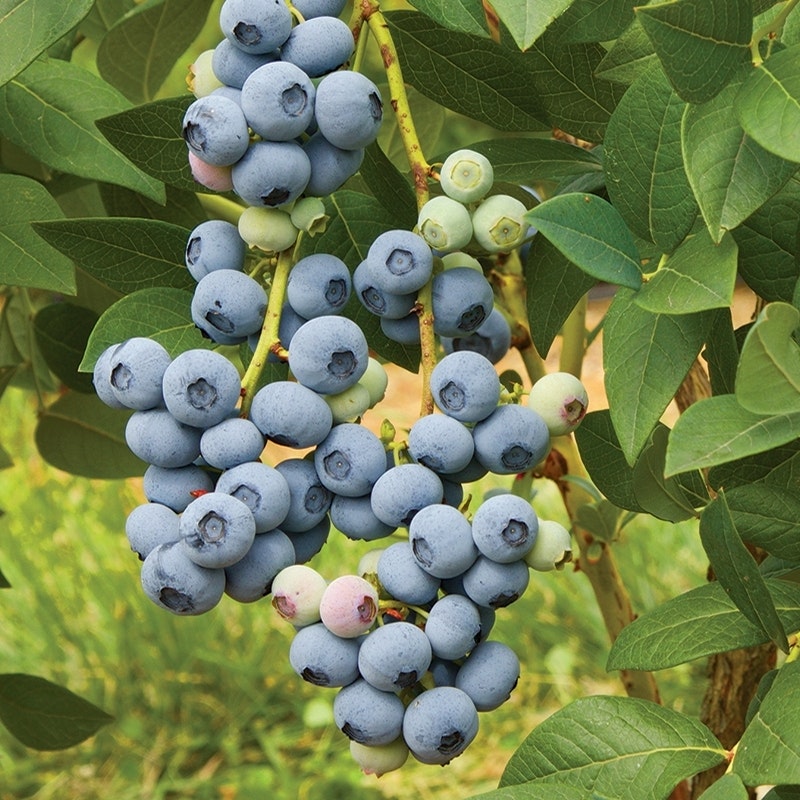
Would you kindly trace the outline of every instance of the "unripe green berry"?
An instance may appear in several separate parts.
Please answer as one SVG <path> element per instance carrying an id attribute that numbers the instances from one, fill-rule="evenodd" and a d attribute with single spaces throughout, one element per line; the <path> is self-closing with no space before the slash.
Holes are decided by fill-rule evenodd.
<path id="1" fill-rule="evenodd" d="M 472 215 L 474 238 L 483 249 L 490 253 L 509 252 L 522 243 L 529 227 L 524 219 L 527 210 L 522 202 L 508 195 L 493 195 L 481 202 Z"/>
<path id="2" fill-rule="evenodd" d="M 367 388 L 359 382 L 340 393 L 332 395 L 321 395 L 331 409 L 334 424 L 346 422 L 354 422 L 366 411 L 370 408 L 370 394 Z"/>
<path id="3" fill-rule="evenodd" d="M 238 228 L 241 238 L 249 244 L 267 252 L 279 252 L 292 246 L 297 238 L 298 230 L 292 223 L 290 214 L 281 209 L 250 206 L 243 211 L 239 219 Z"/>
<path id="4" fill-rule="evenodd" d="M 291 223 L 299 230 L 305 232 L 312 236 L 324 232 L 330 218 L 326 213 L 324 203 L 319 197 L 305 197 L 299 199 L 294 205 L 290 213 Z"/>
<path id="5" fill-rule="evenodd" d="M 364 773 L 370 775 L 374 774 L 378 777 L 388 772 L 401 768 L 405 763 L 409 754 L 409 749 L 402 737 L 386 745 L 367 746 L 359 743 L 354 740 L 350 741 L 350 754 Z"/>
<path id="6" fill-rule="evenodd" d="M 568 530 L 557 521 L 540 519 L 536 540 L 532 549 L 525 555 L 524 559 L 528 566 L 537 571 L 550 571 L 554 569 L 560 569 L 572 559 L 571 538 Z"/>
<path id="7" fill-rule="evenodd" d="M 444 254 L 441 258 L 442 266 L 444 270 L 461 267 L 468 267 L 483 273 L 483 268 L 479 261 L 474 257 L 466 253 L 459 251 Z"/>
<path id="8" fill-rule="evenodd" d="M 186 81 L 189 89 L 197 99 L 208 95 L 224 85 L 215 75 L 212 68 L 213 48 L 202 52 L 197 56 L 189 69 L 189 74 Z"/>
<path id="9" fill-rule="evenodd" d="M 575 430 L 584 418 L 588 402 L 588 393 L 580 379 L 570 373 L 564 372 L 553 372 L 539 378 L 531 389 L 526 404 L 543 418 L 552 436 L 565 435 Z"/>
<path id="10" fill-rule="evenodd" d="M 367 369 L 365 373 L 360 379 L 358 383 L 362 385 L 368 390 L 370 397 L 369 409 L 375 407 L 379 402 L 383 400 L 388 384 L 388 375 L 383 365 L 373 357 L 369 357 Z"/>
<path id="11" fill-rule="evenodd" d="M 493 185 L 494 178 L 492 165 L 486 157 L 475 151 L 467 149 L 463 149 L 454 152 L 444 161 L 440 173 L 440 182 L 442 189 L 447 196 L 463 203 L 470 203 L 478 201 L 486 195 Z"/>
<path id="12" fill-rule="evenodd" d="M 438 196 L 427 201 L 420 210 L 418 218 L 418 229 L 421 235 L 433 249 L 444 252 L 457 250 L 467 245 L 472 240 L 472 223 L 469 211 L 462 203 L 447 196 Z"/>
<path id="13" fill-rule="evenodd" d="M 320 601 L 328 584 L 322 575 L 312 568 L 301 564 L 297 564 L 282 569 L 275 577 L 272 584 L 272 604 L 280 616 L 299 628 L 318 622 L 320 618 Z"/>

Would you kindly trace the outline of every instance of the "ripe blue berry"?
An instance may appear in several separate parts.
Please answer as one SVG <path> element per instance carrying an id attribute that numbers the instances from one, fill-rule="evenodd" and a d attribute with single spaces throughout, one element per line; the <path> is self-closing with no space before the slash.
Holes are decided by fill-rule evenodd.
<path id="1" fill-rule="evenodd" d="M 305 191 L 306 196 L 323 197 L 329 195 L 341 187 L 347 180 L 358 172 L 364 158 L 364 149 L 360 148 L 345 150 L 332 144 L 318 131 L 311 136 L 303 145 L 303 149 L 309 160 L 311 167 L 311 175 Z"/>
<path id="2" fill-rule="evenodd" d="M 183 511 L 193 498 L 214 488 L 214 482 L 209 472 L 196 465 L 191 464 L 186 466 L 177 468 L 166 468 L 149 465 L 143 476 L 143 488 L 146 498 L 152 503 L 160 503 L 177 512 Z"/>
<path id="3" fill-rule="evenodd" d="M 287 288 L 287 300 L 296 313 L 307 320 L 320 316 L 341 314 L 350 296 L 352 282 L 349 270 L 344 262 L 336 256 L 321 253 L 307 256 L 298 261 L 292 269 Z"/>
<path id="4" fill-rule="evenodd" d="M 262 326 L 267 304 L 267 295 L 259 283 L 245 273 L 227 269 L 221 269 L 209 273 L 200 280 L 196 286 L 191 305 L 192 320 L 202 332 L 212 340 L 220 344 L 234 344 L 243 342 L 249 335 L 258 332 Z"/>
<path id="5" fill-rule="evenodd" d="M 125 433 L 126 442 L 130 450 L 138 457 L 149 464 L 167 468 L 183 467 L 192 464 L 200 455 L 199 445 L 202 429 L 190 426 L 179 421 L 165 408 L 158 408 L 145 411 L 137 411 L 133 413 L 126 424 Z"/>
<path id="6" fill-rule="evenodd" d="M 398 739 L 402 730 L 402 724 L 405 708 L 401 700 L 394 694 L 377 689 L 365 680 L 360 679 L 341 689 L 335 697 L 333 707 L 335 723 L 340 730 L 354 742 L 372 747 L 388 744 Z"/>
<path id="7" fill-rule="evenodd" d="M 496 409 L 500 394 L 500 383 L 496 371 L 489 360 L 477 353 L 468 351 L 464 351 L 445 355 L 432 371 L 430 383 L 433 400 L 442 412 L 462 422 L 477 422 L 487 417 Z"/>
<path id="8" fill-rule="evenodd" d="M 354 38 L 349 26 L 335 15 L 333 16 L 319 16 L 307 19 L 293 28 L 288 38 L 281 48 L 281 59 L 297 66 L 311 78 L 317 78 L 332 72 L 346 63 L 354 51 Z"/>
<path id="9" fill-rule="evenodd" d="M 413 232 L 405 230 L 391 230 L 378 235 L 367 251 L 367 260 L 370 264 L 370 277 L 382 291 L 401 295 L 416 292 L 431 278 L 433 264 L 433 254 L 426 241 Z"/>
<path id="10" fill-rule="evenodd" d="M 433 471 L 419 464 L 402 464 L 386 470 L 378 479 L 373 487 L 371 495 L 371 504 L 376 516 L 388 525 L 407 527 L 416 513 L 426 506 L 442 501 L 443 491 L 441 480 Z"/>
<path id="11" fill-rule="evenodd" d="M 295 563 L 295 552 L 292 542 L 286 534 L 279 530 L 274 530 L 258 534 L 244 556 L 233 564 L 225 568 L 226 582 L 225 593 L 237 602 L 248 603 L 258 601 L 271 593 L 274 579 L 281 570 Z"/>
<path id="12" fill-rule="evenodd" d="M 357 664 L 359 644 L 356 640 L 339 637 L 332 633 L 322 623 L 315 623 L 302 628 L 295 635 L 289 648 L 289 661 L 295 672 L 306 681 L 316 686 L 331 687 L 341 687 L 351 685 L 358 677 L 358 668 Z"/>
<path id="13" fill-rule="evenodd" d="M 212 568 L 224 568 L 239 561 L 251 547 L 255 536 L 255 521 L 252 514 L 245 504 L 232 496 L 221 492 L 212 492 L 200 496 L 191 502 L 181 516 L 180 529 L 183 545 L 189 558 L 201 566 Z"/>
<path id="14" fill-rule="evenodd" d="M 391 545 L 384 550 L 378 559 L 377 573 L 380 584 L 395 600 L 413 605 L 424 605 L 435 599 L 441 583 L 439 578 L 424 570 L 415 558 L 409 542 L 403 541 Z"/>
<path id="15" fill-rule="evenodd" d="M 201 456 L 207 464 L 218 469 L 225 469 L 258 459 L 265 446 L 264 436 L 250 420 L 238 417 L 230 417 L 206 429 L 201 437 L 200 446 Z"/>
<path id="16" fill-rule="evenodd" d="M 492 287 L 482 273 L 468 267 L 455 267 L 434 275 L 432 287 L 432 301 L 434 317 L 434 330 L 440 336 L 464 336 L 475 332 L 488 318 L 493 308 L 494 300 Z"/>
<path id="17" fill-rule="evenodd" d="M 245 504 L 254 518 L 257 534 L 270 531 L 282 525 L 289 511 L 291 500 L 290 488 L 285 478 L 277 469 L 257 461 L 253 461 L 240 464 L 224 471 L 217 480 L 216 491 L 230 495 Z"/>
<path id="18" fill-rule="evenodd" d="M 259 389 L 253 399 L 250 411 L 250 418 L 267 439 L 287 447 L 302 448 L 314 446 L 320 443 L 330 432 L 333 422 L 332 413 L 328 405 L 320 395 L 299 383 L 292 381 L 275 381 Z"/>
<path id="19" fill-rule="evenodd" d="M 362 74 L 354 71 L 344 70 L 326 75 L 318 85 L 315 107 L 315 117 L 320 132 L 332 144 L 342 149 L 353 150 L 364 148 L 376 139 L 381 125 L 383 115 L 380 91 L 375 84 Z"/>
<path id="20" fill-rule="evenodd" d="M 386 452 L 380 439 L 368 429 L 356 423 L 342 423 L 333 427 L 326 439 L 317 446 L 314 453 L 314 464 L 318 475 L 323 485 L 333 493 L 347 497 L 358 497 L 368 494 L 377 480 L 386 469 Z"/>
<path id="21" fill-rule="evenodd" d="M 539 525 L 537 516 L 529 502 L 511 493 L 496 495 L 485 500 L 478 508 L 473 516 L 472 527 L 472 535 L 476 545 L 482 554 L 500 563 L 508 563 L 525 557 L 535 544 Z"/>
<path id="22" fill-rule="evenodd" d="M 469 696 L 479 712 L 493 710 L 509 699 L 511 693 L 516 686 L 520 676 L 520 661 L 511 648 L 499 641 L 484 641 L 473 650 L 458 671 L 455 685 Z"/>
<path id="23" fill-rule="evenodd" d="M 197 281 L 210 272 L 219 269 L 243 270 L 246 252 L 246 244 L 239 234 L 237 226 L 227 221 L 215 219 L 202 222 L 193 229 L 188 238 L 185 254 L 185 263 L 192 277 Z"/>
<path id="24" fill-rule="evenodd" d="M 289 36 L 292 26 L 292 17 L 288 7 L 283 0 L 265 0 L 256 4 L 250 0 L 225 0 L 220 10 L 220 26 L 224 35 L 236 46 L 250 53 L 260 54 L 274 51 L 282 45 Z"/>
<path id="25" fill-rule="evenodd" d="M 230 99 L 221 95 L 211 94 L 195 100 L 185 112 L 182 125 L 182 135 L 190 151 L 201 160 L 213 166 L 227 166 L 236 163 L 244 156 L 250 144 L 247 120 L 240 106 Z"/>
<path id="26" fill-rule="evenodd" d="M 490 416 L 477 423 L 473 431 L 476 457 L 488 470 L 497 474 L 513 474 L 523 472 L 535 466 L 547 455 L 550 447 L 550 436 L 546 425 L 539 415 L 526 406 L 514 405 L 499 406 Z"/>
<path id="27" fill-rule="evenodd" d="M 293 141 L 270 141 L 262 140 L 251 145 L 243 155 L 234 165 L 232 171 L 232 178 L 234 190 L 244 201 L 253 206 L 261 206 L 274 207 L 283 206 L 297 199 L 305 189 L 309 181 L 311 173 L 310 161 L 300 145 Z"/>
<path id="28" fill-rule="evenodd" d="M 378 628 L 370 633 L 363 641 L 359 652 L 358 663 L 360 673 L 366 681 L 377 689 L 387 692 L 395 692 L 413 686 L 427 672 L 432 656 L 431 645 L 424 632 L 415 625 L 401 621 Z"/>
<path id="29" fill-rule="evenodd" d="M 123 406 L 136 410 L 146 410 L 163 404 L 161 384 L 164 373 L 171 362 L 170 355 L 162 345 L 151 339 L 144 337 L 134 337 L 123 342 L 112 352 L 108 362 L 108 381 L 113 395 Z"/>
<path id="30" fill-rule="evenodd" d="M 478 557 L 478 552 L 473 539 L 470 523 L 456 508 L 442 504 L 432 504 L 422 509 L 416 514 L 409 527 L 409 544 L 416 563 L 428 573 L 442 579 L 455 577 L 468 569 Z"/>
<path id="31" fill-rule="evenodd" d="M 126 518 L 125 532 L 132 550 L 143 561 L 149 553 L 159 545 L 180 540 L 179 524 L 180 518 L 173 510 L 163 504 L 149 502 L 135 507 Z"/>
<path id="32" fill-rule="evenodd" d="M 509 324 L 505 317 L 497 308 L 493 308 L 489 315 L 479 327 L 471 334 L 458 334 L 453 337 L 441 337 L 441 344 L 446 354 L 457 351 L 470 350 L 481 354 L 493 364 L 497 364 L 508 352 L 511 344 L 511 332 Z"/>
<path id="33" fill-rule="evenodd" d="M 304 459 L 286 459 L 274 467 L 286 479 L 290 492 L 290 508 L 280 528 L 289 534 L 310 531 L 325 518 L 332 502 L 332 493 L 322 485 L 312 462 Z"/>

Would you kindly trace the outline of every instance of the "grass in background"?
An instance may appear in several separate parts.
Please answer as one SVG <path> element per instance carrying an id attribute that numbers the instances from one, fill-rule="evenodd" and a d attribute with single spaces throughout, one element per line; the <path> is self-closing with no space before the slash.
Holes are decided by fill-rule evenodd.
<path id="1" fill-rule="evenodd" d="M 404 800 L 426 796 L 454 800 L 494 788 L 508 758 L 532 727 L 573 698 L 594 693 L 622 693 L 618 680 L 603 669 L 609 645 L 587 580 L 570 568 L 560 573 L 533 573 L 526 596 L 500 613 L 492 636 L 514 647 L 522 662 L 522 678 L 509 703 L 482 717 L 477 741 L 445 770 L 413 763 L 378 780 L 362 775 L 349 757 L 347 740 L 332 724 L 333 691 L 310 686 L 293 673 L 287 659 L 293 629 L 275 616 L 268 602 L 240 606 L 226 597 L 215 611 L 196 618 L 176 618 L 153 605 L 140 591 L 138 559 L 131 553 L 124 535 L 125 514 L 143 499 L 139 481 L 107 482 L 79 479 L 44 465 L 32 445 L 36 411 L 21 393 L 10 389 L 2 398 L 0 439 L 15 458 L 15 467 L 0 473 L 0 567 L 14 588 L 0 592 L 0 660 L 3 672 L 29 672 L 62 683 L 114 715 L 115 721 L 81 746 L 52 754 L 26 750 L 0 727 L 0 800 L 34 797 L 38 800 L 108 798 L 119 800 L 234 800 L 264 796 L 277 800 Z M 672 525 L 642 518 L 630 525 L 614 548 L 640 612 L 703 581 L 706 564 L 693 525 Z M 703 663 L 659 674 L 665 704 L 691 712 L 699 708 Z M 354 570 L 362 553 L 376 543 L 354 543 L 336 533 L 313 563 L 328 579 Z M 543 485 L 533 503 L 542 517 L 560 518 L 559 499 L 551 486 Z M 478 488 L 508 484 L 509 479 L 497 479 Z"/>

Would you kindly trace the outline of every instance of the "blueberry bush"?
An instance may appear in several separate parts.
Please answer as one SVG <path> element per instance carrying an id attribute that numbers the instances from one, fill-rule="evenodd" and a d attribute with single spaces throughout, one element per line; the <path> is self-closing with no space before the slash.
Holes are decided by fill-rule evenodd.
<path id="1" fill-rule="evenodd" d="M 0 20 L 0 390 L 21 386 L 38 400 L 36 444 L 42 460 L 92 480 L 142 476 L 146 500 L 124 523 L 129 546 L 142 559 L 142 599 L 176 615 L 201 615 L 229 602 L 261 603 L 296 630 L 287 658 L 300 679 L 335 692 L 333 715 L 364 772 L 400 770 L 408 758 L 445 766 L 480 736 L 480 716 L 504 703 L 529 664 L 491 633 L 496 613 L 508 615 L 537 572 L 561 569 L 563 580 L 589 581 L 609 638 L 607 669 L 620 677 L 620 694 L 579 697 L 525 732 L 490 798 L 578 800 L 797 798 L 800 784 L 800 495 L 796 478 L 800 454 L 800 16 L 798 0 L 678 0 L 640 5 L 624 0 L 425 0 L 347 3 L 330 0 L 5 0 Z M 637 615 L 614 548 L 629 520 L 647 515 L 672 524 L 694 519 L 708 562 L 708 583 Z M 11 672 L 0 675 L 0 720 L 12 735 L 35 750 L 70 748 L 113 722 L 108 713 L 41 676 Z M 363 414 L 380 412 L 389 363 L 423 377 L 417 422 L 404 431 L 386 419 L 376 432 L 360 424 Z M 707 692 L 698 718 L 661 704 L 658 671 L 706 658 Z M 325 578 L 313 566 L 330 534 L 377 544 L 361 561 Z M 600 336 L 607 408 L 595 409 L 580 378 L 588 346 Z M 537 517 L 531 504 L 534 479 L 556 486 L 571 528 Z M 470 485 L 485 474 L 513 476 L 512 490 L 491 493 L 468 512 Z M 599 327 L 587 329 L 587 298 L 600 287 L 614 296 Z M 736 327 L 732 313 L 737 285 L 756 296 L 751 320 Z M 671 558 L 669 541 L 653 541 L 651 570 Z M 270 442 L 297 450 L 295 457 L 270 466 Z M 510 350 L 519 356 L 522 372 L 495 367 Z M 557 372 L 544 362 L 553 347 L 560 353 Z"/>

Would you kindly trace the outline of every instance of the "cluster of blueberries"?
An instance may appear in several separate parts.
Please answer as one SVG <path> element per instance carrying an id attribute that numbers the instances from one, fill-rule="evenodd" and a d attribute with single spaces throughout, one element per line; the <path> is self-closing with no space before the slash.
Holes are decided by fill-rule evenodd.
<path id="1" fill-rule="evenodd" d="M 377 138 L 383 114 L 380 90 L 363 74 L 342 68 L 353 54 L 354 38 L 347 24 L 338 17 L 346 4 L 341 0 L 300 0 L 292 6 L 302 20 L 297 24 L 285 0 L 225 0 L 220 11 L 220 24 L 224 37 L 215 48 L 200 55 L 193 65 L 192 88 L 196 98 L 184 115 L 182 130 L 193 175 L 200 184 L 216 191 L 233 191 L 255 210 L 250 213 L 262 223 L 276 224 L 284 237 L 291 236 L 290 207 L 300 197 L 323 197 L 338 188 L 361 167 L 365 147 Z M 281 238 L 268 249 L 283 250 L 293 242 Z"/>

